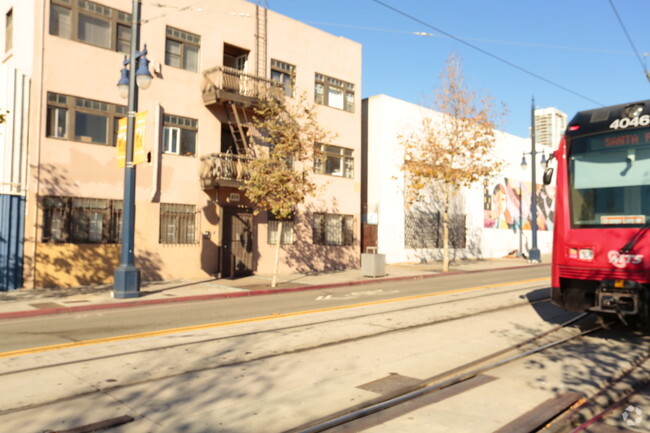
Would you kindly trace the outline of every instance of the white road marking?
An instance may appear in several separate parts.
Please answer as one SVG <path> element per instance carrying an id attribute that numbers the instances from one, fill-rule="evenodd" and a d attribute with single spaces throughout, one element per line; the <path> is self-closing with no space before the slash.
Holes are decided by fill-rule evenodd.
<path id="1" fill-rule="evenodd" d="M 399 290 L 392 290 L 388 291 L 381 289 L 376 290 L 360 291 L 355 292 L 351 292 L 347 294 L 339 296 L 334 296 L 330 294 L 326 295 L 322 295 L 316 298 L 317 301 L 336 300 L 340 300 L 355 299 L 357 298 L 385 294 L 387 295 L 399 293 Z"/>

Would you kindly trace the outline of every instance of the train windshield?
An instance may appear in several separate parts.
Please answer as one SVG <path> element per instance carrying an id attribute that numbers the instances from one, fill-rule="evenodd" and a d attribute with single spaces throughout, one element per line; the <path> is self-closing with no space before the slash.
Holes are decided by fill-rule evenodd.
<path id="1" fill-rule="evenodd" d="M 650 128 L 610 132 L 571 139 L 569 154 L 570 197 L 572 222 L 572 227 L 640 226 L 650 220 Z"/>

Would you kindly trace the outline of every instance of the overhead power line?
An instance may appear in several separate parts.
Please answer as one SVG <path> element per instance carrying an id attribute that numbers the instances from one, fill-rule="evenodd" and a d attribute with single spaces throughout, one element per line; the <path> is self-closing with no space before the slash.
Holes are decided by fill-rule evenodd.
<path id="1" fill-rule="evenodd" d="M 207 0 L 199 0 L 194 2 L 189 3 L 184 6 L 176 6 L 168 5 L 160 3 L 150 3 L 150 5 L 159 8 L 168 8 L 173 10 L 164 13 L 150 18 L 141 20 L 142 23 L 147 23 L 154 20 L 162 18 L 174 13 L 186 11 L 191 10 L 197 5 Z"/>
<path id="2" fill-rule="evenodd" d="M 608 0 L 614 13 L 633 50 L 635 53 L 643 71 L 650 84 L 650 73 L 648 72 L 646 64 L 643 61 L 624 23 L 613 2 L 613 0 Z"/>
<path id="3" fill-rule="evenodd" d="M 560 45 L 543 44 L 530 42 L 514 41 L 502 40 L 483 38 L 475 38 L 459 36 L 458 38 L 463 40 L 499 44 L 552 49 L 589 52 L 609 54 L 634 55 L 635 53 L 629 51 L 600 49 L 596 48 L 579 47 Z M 405 34 L 426 37 L 435 37 L 450 38 L 445 35 L 426 32 L 412 31 L 371 27 L 348 24 L 333 23 L 329 22 L 307 21 L 303 21 L 308 24 L 319 26 L 328 26 L 380 32 Z"/>
<path id="4" fill-rule="evenodd" d="M 371 0 L 396 13 L 412 20 L 435 31 L 459 42 L 496 60 L 535 78 L 562 90 L 600 106 L 604 106 L 604 104 L 551 80 L 531 71 L 488 51 L 462 39 L 450 33 L 436 27 L 418 18 L 392 6 L 380 0 Z"/>

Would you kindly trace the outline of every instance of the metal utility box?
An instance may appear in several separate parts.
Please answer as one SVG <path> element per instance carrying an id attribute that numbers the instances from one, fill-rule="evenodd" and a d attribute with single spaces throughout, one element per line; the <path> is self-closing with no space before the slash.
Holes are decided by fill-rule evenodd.
<path id="1" fill-rule="evenodd" d="M 385 268 L 385 254 L 377 254 L 377 247 L 368 247 L 367 252 L 361 254 L 361 270 L 363 276 L 378 277 L 382 277 L 386 275 Z"/>

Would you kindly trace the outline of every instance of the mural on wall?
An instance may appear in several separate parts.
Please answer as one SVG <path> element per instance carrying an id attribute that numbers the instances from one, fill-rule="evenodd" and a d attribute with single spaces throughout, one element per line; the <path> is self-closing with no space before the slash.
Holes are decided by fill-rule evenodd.
<path id="1" fill-rule="evenodd" d="M 491 228 L 517 230 L 521 227 L 525 230 L 530 230 L 532 225 L 531 204 L 531 182 L 522 182 L 504 177 L 486 180 L 484 184 L 484 228 Z M 554 213 L 555 186 L 536 184 L 537 210 L 537 224 L 538 230 L 549 231 L 553 229 Z"/>

